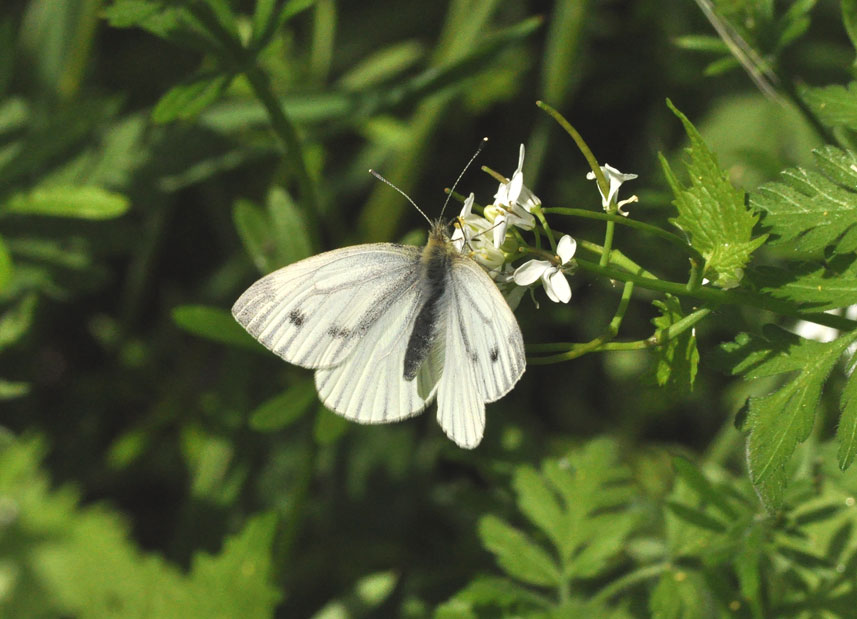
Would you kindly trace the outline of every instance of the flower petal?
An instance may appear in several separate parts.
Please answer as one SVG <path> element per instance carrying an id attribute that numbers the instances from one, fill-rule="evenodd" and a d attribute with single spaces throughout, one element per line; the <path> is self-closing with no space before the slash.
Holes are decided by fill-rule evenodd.
<path id="1" fill-rule="evenodd" d="M 557 254 L 561 260 L 562 265 L 568 263 L 574 255 L 576 251 L 576 240 L 569 235 L 563 235 L 559 241 L 557 247 Z"/>
<path id="2" fill-rule="evenodd" d="M 542 276 L 542 278 L 547 294 L 552 301 L 557 302 L 568 303 L 572 295 L 570 287 L 567 280 L 562 272 L 557 269 L 553 269 L 550 273 L 546 271 Z"/>
<path id="3" fill-rule="evenodd" d="M 502 245 L 505 240 L 506 232 L 508 224 L 507 219 L 505 214 L 501 214 L 496 217 L 494 221 L 493 236 L 494 246 L 498 248 Z"/>
<path id="4" fill-rule="evenodd" d="M 527 286 L 537 281 L 547 269 L 551 268 L 551 262 L 542 260 L 529 260 L 514 271 L 513 278 L 514 282 L 520 286 Z"/>

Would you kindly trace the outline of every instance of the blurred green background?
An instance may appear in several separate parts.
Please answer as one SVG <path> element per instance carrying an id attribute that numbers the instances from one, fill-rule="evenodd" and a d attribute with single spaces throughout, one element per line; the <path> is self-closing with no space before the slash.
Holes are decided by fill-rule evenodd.
<path id="1" fill-rule="evenodd" d="M 650 377 L 652 359 L 642 351 L 590 355 L 565 364 L 529 367 L 515 391 L 489 408 L 485 439 L 477 451 L 463 452 L 446 439 L 430 412 L 391 427 L 357 426 L 318 409 L 309 372 L 285 364 L 243 335 L 227 314 L 234 300 L 261 273 L 319 251 L 361 242 L 424 239 L 425 223 L 403 198 L 365 172 L 376 168 L 436 217 L 445 193 L 484 135 L 490 140 L 478 162 L 511 176 L 520 142 L 527 145 L 525 181 L 548 207 L 602 208 L 583 158 L 560 128 L 534 104 L 543 99 L 575 124 L 601 162 L 639 175 L 622 195 L 639 194 L 631 217 L 664 226 L 674 211 L 655 155 L 677 156 L 685 134 L 663 101 L 668 97 L 696 123 L 734 182 L 749 190 L 787 166 L 805 162 L 818 139 L 797 113 L 766 99 L 723 50 L 711 44 L 712 27 L 695 3 L 682 0 L 592 1 L 315 2 L 276 27 L 251 59 L 217 57 L 207 40 L 170 27 L 170 12 L 189 6 L 231 7 L 238 40 L 253 40 L 256 2 L 5 1 L 0 19 L 0 386 L 4 448 L 0 460 L 0 602 L 21 616 L 132 616 L 130 602 L 104 602 L 98 580 L 127 582 L 129 600 L 156 571 L 196 604 L 211 591 L 246 586 L 217 572 L 226 537 L 255 558 L 270 582 L 244 573 L 259 608 L 218 606 L 223 616 L 264 615 L 278 598 L 280 616 L 309 616 L 333 599 L 353 600 L 353 584 L 371 573 L 392 587 L 368 613 L 423 615 L 494 563 L 474 532 L 480 515 L 509 509 L 512 467 L 559 455 L 593 437 L 610 435 L 622 446 L 634 476 L 656 496 L 670 485 L 668 450 L 698 455 L 715 448 L 723 465 L 742 475 L 742 437 L 731 423 L 745 393 L 707 365 L 706 353 L 748 319 L 725 311 L 700 327 L 702 369 L 691 394 L 657 388 Z M 835 2 L 819 2 L 797 43 L 777 39 L 783 11 L 766 21 L 772 2 L 734 3 L 734 17 L 786 73 L 816 85 L 846 79 L 853 55 Z M 569 306 L 523 301 L 517 313 L 527 344 L 587 340 L 599 334 L 615 309 L 621 288 L 577 274 Z M 652 238 L 620 228 L 615 244 L 663 277 L 681 278 L 688 265 Z M 641 290 L 627 315 L 621 337 L 640 339 L 651 332 L 651 296 Z M 458 190 L 489 204 L 497 183 L 474 167 Z M 553 229 L 601 243 L 599 222 L 554 218 Z M 283 108 L 287 125 L 278 127 L 259 95 L 260 84 Z M 3 493 L 19 503 L 4 512 Z M 300 141 L 283 143 L 290 128 Z"/>

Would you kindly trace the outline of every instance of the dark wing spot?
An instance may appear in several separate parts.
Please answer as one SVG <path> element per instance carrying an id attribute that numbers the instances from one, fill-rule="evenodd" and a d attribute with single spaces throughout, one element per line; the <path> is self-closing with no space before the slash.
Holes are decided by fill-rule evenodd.
<path id="1" fill-rule="evenodd" d="M 301 327 L 305 320 L 305 316 L 301 313 L 299 309 L 293 309 L 288 316 L 288 321 L 296 327 Z"/>
<path id="2" fill-rule="evenodd" d="M 498 348 L 495 346 L 490 349 L 490 359 L 492 363 L 497 361 L 499 357 L 499 352 Z"/>
<path id="3" fill-rule="evenodd" d="M 338 339 L 345 339 L 350 336 L 351 332 L 348 328 L 331 325 L 327 331 L 327 335 L 333 338 Z"/>
<path id="4" fill-rule="evenodd" d="M 479 361 L 479 357 L 477 353 L 475 352 L 471 352 L 470 357 L 473 363 L 478 363 Z"/>

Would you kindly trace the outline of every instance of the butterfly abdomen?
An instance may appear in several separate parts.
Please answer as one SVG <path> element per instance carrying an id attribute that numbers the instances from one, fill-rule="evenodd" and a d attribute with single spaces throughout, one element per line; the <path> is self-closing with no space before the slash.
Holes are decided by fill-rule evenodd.
<path id="1" fill-rule="evenodd" d="M 440 332 L 443 321 L 442 311 L 446 292 L 447 278 L 452 257 L 450 252 L 455 250 L 437 228 L 432 230 L 427 244 L 422 253 L 420 262 L 422 294 L 423 303 L 414 323 L 405 354 L 403 375 L 406 380 L 414 380 L 420 367 L 429 355 Z"/>

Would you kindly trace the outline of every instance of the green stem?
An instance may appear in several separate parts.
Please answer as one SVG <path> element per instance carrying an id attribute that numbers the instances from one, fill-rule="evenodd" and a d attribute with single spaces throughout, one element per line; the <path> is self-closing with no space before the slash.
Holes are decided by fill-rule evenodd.
<path id="1" fill-rule="evenodd" d="M 590 352 L 601 350 L 617 335 L 632 296 L 634 286 L 633 282 L 626 282 L 616 311 L 608 326 L 602 334 L 589 342 L 571 345 L 571 349 L 559 354 L 543 357 L 527 359 L 529 363 L 539 365 L 574 359 Z"/>
<path id="2" fill-rule="evenodd" d="M 640 568 L 618 579 L 613 581 L 602 589 L 590 599 L 591 603 L 595 606 L 606 603 L 609 599 L 636 584 L 659 576 L 663 573 L 671 569 L 672 565 L 668 562 L 664 562 Z"/>
<path id="3" fill-rule="evenodd" d="M 611 252 L 615 228 L 615 223 L 612 221 L 608 221 L 605 230 L 605 235 L 602 252 L 598 263 L 602 266 L 606 266 L 610 260 L 610 256 Z"/>
<path id="4" fill-rule="evenodd" d="M 609 190 L 609 185 L 606 178 L 603 173 L 597 160 L 581 136 L 577 131 L 562 115 L 549 105 L 541 101 L 537 101 L 536 105 L 551 116 L 570 136 L 586 159 L 596 178 L 599 187 L 603 195 L 607 197 Z"/>
<path id="5" fill-rule="evenodd" d="M 246 69 L 245 74 L 255 95 L 265 108 L 269 116 L 272 129 L 286 147 L 286 155 L 296 175 L 305 212 L 310 224 L 309 228 L 317 235 L 319 230 L 319 201 L 316 190 L 315 184 L 309 174 L 297 130 L 285 113 L 273 92 L 267 75 L 256 66 Z"/>
<path id="6" fill-rule="evenodd" d="M 548 223 L 541 208 L 537 206 L 532 210 L 532 214 L 536 216 L 545 231 L 551 246 L 552 251 L 556 254 L 557 247 L 553 232 Z"/>
<path id="7" fill-rule="evenodd" d="M 654 235 L 682 249 L 703 262 L 702 256 L 681 237 L 655 226 L 619 215 L 582 209 L 559 207 L 542 208 L 545 214 L 555 214 L 604 221 L 610 221 Z"/>
<path id="8" fill-rule="evenodd" d="M 579 267 L 589 272 L 620 281 L 631 281 L 643 288 L 673 294 L 677 296 L 696 298 L 704 302 L 716 305 L 741 305 L 750 306 L 793 318 L 812 322 L 844 331 L 851 331 L 857 328 L 857 322 L 836 315 L 819 312 L 803 312 L 789 303 L 750 292 L 735 290 L 724 290 L 705 286 L 689 291 L 685 283 L 667 281 L 618 269 L 611 266 L 602 267 L 598 264 L 579 258 L 575 260 Z"/>

